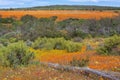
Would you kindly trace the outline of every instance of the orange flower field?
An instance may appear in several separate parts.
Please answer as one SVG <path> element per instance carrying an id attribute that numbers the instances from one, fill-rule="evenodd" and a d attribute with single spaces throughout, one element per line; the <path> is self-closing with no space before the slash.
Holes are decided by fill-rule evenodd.
<path id="1" fill-rule="evenodd" d="M 69 64 L 69 63 L 73 58 L 82 59 L 87 57 L 88 56 L 90 60 L 89 65 L 87 65 L 91 68 L 101 70 L 113 70 L 113 71 L 120 68 L 120 56 L 102 56 L 95 53 L 97 52 L 93 51 L 85 51 L 85 47 L 84 46 L 80 52 L 67 53 L 66 51 L 62 50 L 53 50 L 49 51 L 43 50 L 38 50 L 30 49 L 35 52 L 36 58 L 38 60 L 39 60 L 43 62 L 50 62 L 62 64 Z"/>
<path id="2" fill-rule="evenodd" d="M 120 80 L 120 0 L 80 0 L 40 0 L 32 1 L 34 0 L 0 0 L 0 80 Z"/>
<path id="3" fill-rule="evenodd" d="M 29 14 L 27 15 L 32 15 L 39 18 L 43 17 L 47 17 L 56 16 L 58 17 L 58 20 L 63 20 L 69 18 L 76 18 L 89 19 L 94 18 L 98 19 L 107 17 L 111 18 L 118 15 L 118 13 L 116 13 L 113 11 L 100 11 L 102 12 L 98 11 L 85 11 L 73 10 L 75 11 L 71 10 L 73 11 L 67 10 L 44 10 L 30 11 L 26 10 L 28 11 L 0 11 L 0 15 L 4 18 L 9 17 L 13 16 L 11 17 L 17 17 L 15 18 L 19 19 L 23 16 Z"/>

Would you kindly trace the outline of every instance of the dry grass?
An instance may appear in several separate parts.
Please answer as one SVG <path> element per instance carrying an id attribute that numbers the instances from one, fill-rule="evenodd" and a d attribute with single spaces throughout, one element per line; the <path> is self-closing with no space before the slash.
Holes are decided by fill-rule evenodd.
<path id="1" fill-rule="evenodd" d="M 72 72 L 59 71 L 54 69 L 39 65 L 36 66 L 32 65 L 33 66 L 26 67 L 22 67 L 18 69 L 4 68 L 0 68 L 0 80 L 93 80 L 93 79 L 86 77 L 86 76 L 75 73 L 74 72 L 74 76 Z"/>

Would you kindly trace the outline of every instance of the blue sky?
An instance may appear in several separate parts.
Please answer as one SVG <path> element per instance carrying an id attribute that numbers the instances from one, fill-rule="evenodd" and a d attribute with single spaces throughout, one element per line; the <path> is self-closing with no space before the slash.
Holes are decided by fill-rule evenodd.
<path id="1" fill-rule="evenodd" d="M 0 8 L 11 8 L 26 7 L 40 6 L 53 5 L 92 5 L 107 6 L 115 6 L 120 7 L 120 0 L 0 0 Z"/>

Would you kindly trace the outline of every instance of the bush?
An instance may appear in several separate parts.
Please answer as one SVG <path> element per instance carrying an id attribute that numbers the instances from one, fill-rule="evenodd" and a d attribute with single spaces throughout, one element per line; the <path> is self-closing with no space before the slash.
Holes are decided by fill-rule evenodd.
<path id="1" fill-rule="evenodd" d="M 24 23 L 28 23 L 26 22 L 37 20 L 37 18 L 31 15 L 25 15 L 21 17 L 21 21 Z"/>
<path id="2" fill-rule="evenodd" d="M 104 44 L 97 49 L 97 51 L 99 54 L 108 55 L 120 55 L 120 36 L 114 35 L 116 36 L 113 36 L 105 40 Z"/>
<path id="3" fill-rule="evenodd" d="M 13 23 L 15 21 L 13 17 L 9 17 L 11 18 L 2 18 L 0 19 L 0 23 L 6 23 L 4 24 Z"/>
<path id="4" fill-rule="evenodd" d="M 0 38 L 0 44 L 3 44 L 1 45 L 6 46 L 10 43 L 8 39 L 2 38 Z"/>
<path id="5" fill-rule="evenodd" d="M 87 66 L 89 62 L 89 58 L 87 57 L 88 58 L 79 60 L 75 58 L 73 58 L 73 59 L 70 63 L 70 65 L 74 66 L 81 67 Z"/>
<path id="6" fill-rule="evenodd" d="M 62 50 L 67 50 L 68 52 L 72 52 L 79 51 L 80 50 L 82 45 L 80 44 L 82 43 L 71 42 L 73 41 L 66 40 L 63 38 L 39 38 L 36 40 L 35 41 L 32 45 L 33 48 L 36 49 L 40 49 L 51 50 L 55 49 Z"/>
<path id="7" fill-rule="evenodd" d="M 11 36 L 11 38 L 7 38 L 1 37 L 0 40 L 0 44 L 4 45 L 2 46 L 7 46 L 11 43 L 14 43 L 18 41 L 16 38 L 12 38 Z"/>
<path id="8" fill-rule="evenodd" d="M 80 51 L 81 47 L 81 44 L 79 43 L 74 42 L 70 41 L 68 41 L 67 43 L 66 41 L 65 47 L 68 52 L 75 52 Z"/>
<path id="9" fill-rule="evenodd" d="M 49 39 L 45 38 L 39 38 L 36 40 L 35 41 L 32 45 L 33 48 L 38 49 L 43 49 L 50 50 L 54 48 L 54 44 L 55 45 L 53 40 L 51 39 L 53 38 L 47 38 Z"/>
<path id="10" fill-rule="evenodd" d="M 4 66 L 11 67 L 15 67 L 23 65 L 28 65 L 30 62 L 34 57 L 33 51 L 32 53 L 27 46 L 26 46 L 24 42 L 20 41 L 21 42 L 13 43 L 11 44 L 6 47 L 1 48 L 0 51 L 0 57 L 2 58 L 0 58 L 2 62 L 3 67 Z"/>

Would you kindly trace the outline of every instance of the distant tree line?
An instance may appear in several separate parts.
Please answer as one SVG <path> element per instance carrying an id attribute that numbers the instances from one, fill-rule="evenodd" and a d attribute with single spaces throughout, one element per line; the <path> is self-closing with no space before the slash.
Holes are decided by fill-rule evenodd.
<path id="1" fill-rule="evenodd" d="M 89 6 L 85 5 L 53 5 L 49 6 L 39 6 L 35 7 L 21 8 L 15 8 L 3 9 L 0 10 L 92 10 L 94 11 L 95 10 L 101 10 L 99 11 L 106 10 L 120 10 L 120 7 L 116 7 L 102 6 L 91 6 L 87 5 Z"/>

